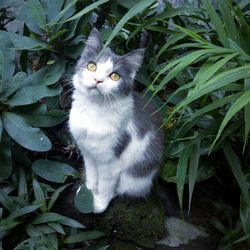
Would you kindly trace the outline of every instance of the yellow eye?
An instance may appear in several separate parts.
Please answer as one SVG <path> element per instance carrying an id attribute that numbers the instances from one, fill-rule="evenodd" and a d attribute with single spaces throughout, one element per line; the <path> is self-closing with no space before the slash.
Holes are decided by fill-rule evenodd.
<path id="1" fill-rule="evenodd" d="M 96 71 L 97 67 L 95 63 L 91 62 L 90 63 L 89 62 L 87 66 L 88 70 L 92 71 Z"/>
<path id="2" fill-rule="evenodd" d="M 110 74 L 110 78 L 114 81 L 118 81 L 120 79 L 120 75 L 114 72 Z"/>

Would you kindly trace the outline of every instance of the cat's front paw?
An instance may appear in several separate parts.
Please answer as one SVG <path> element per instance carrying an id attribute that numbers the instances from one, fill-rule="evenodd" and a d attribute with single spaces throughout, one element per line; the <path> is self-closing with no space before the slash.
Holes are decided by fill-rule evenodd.
<path id="1" fill-rule="evenodd" d="M 107 208 L 109 204 L 109 201 L 106 199 L 102 199 L 104 198 L 99 195 L 94 195 L 93 198 L 93 212 L 96 213 L 100 213 L 104 212 Z"/>

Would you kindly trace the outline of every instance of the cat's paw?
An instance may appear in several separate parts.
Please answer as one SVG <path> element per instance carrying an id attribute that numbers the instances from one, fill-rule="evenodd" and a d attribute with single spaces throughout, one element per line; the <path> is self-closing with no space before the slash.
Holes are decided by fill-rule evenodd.
<path id="1" fill-rule="evenodd" d="M 94 195 L 93 198 L 93 212 L 96 213 L 100 213 L 104 212 L 107 208 L 109 204 L 109 201 L 105 199 L 102 199 L 104 198 L 97 195 Z"/>

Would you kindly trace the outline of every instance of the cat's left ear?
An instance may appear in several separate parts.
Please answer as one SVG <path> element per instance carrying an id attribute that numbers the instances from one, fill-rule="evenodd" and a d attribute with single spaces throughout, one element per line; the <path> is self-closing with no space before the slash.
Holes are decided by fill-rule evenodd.
<path id="1" fill-rule="evenodd" d="M 131 67 L 134 72 L 134 76 L 132 77 L 134 77 L 136 73 L 139 69 L 143 61 L 145 50 L 146 49 L 136 49 L 138 50 L 134 50 L 129 53 L 125 55 L 124 54 L 124 58 Z"/>
<path id="2" fill-rule="evenodd" d="M 95 28 L 93 28 L 89 35 L 88 40 L 87 38 L 85 50 L 86 51 L 90 50 L 91 51 L 96 51 L 94 52 L 98 53 L 102 50 L 103 46 L 103 44 L 99 31 Z"/>

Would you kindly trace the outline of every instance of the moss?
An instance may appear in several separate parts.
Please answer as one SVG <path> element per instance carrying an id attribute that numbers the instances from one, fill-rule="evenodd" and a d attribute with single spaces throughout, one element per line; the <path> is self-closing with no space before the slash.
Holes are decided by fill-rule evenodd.
<path id="1" fill-rule="evenodd" d="M 154 248 L 154 242 L 163 236 L 165 230 L 164 223 L 165 218 L 164 213 L 164 207 L 161 200 L 155 197 L 151 196 L 146 199 L 126 200 L 117 199 L 113 202 L 108 210 L 99 218 L 97 227 L 101 230 L 105 232 L 108 236 L 112 238 L 116 238 L 127 241 L 132 241 L 137 245 L 146 247 L 150 248 Z"/>

